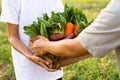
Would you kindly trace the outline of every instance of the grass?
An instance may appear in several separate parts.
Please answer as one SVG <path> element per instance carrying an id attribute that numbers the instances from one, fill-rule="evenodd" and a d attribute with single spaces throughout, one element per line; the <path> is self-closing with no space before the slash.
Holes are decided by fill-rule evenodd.
<path id="1" fill-rule="evenodd" d="M 64 67 L 64 80 L 119 80 L 118 69 L 116 68 L 117 66 L 115 62 L 115 55 L 111 52 L 110 54 L 103 58 L 102 59 L 92 58 L 86 60 L 80 61 L 77 63 Z"/>
<path id="2" fill-rule="evenodd" d="M 111 52 L 103 58 L 101 59 L 95 58 L 91 58 L 77 62 L 77 63 L 69 65 L 69 66 L 64 67 L 64 73 L 63 80 L 119 80 L 119 76 L 117 66 L 115 60 L 116 60 L 114 52 Z M 0 76 L 1 77 L 0 80 L 15 80 L 13 67 L 12 62 L 11 52 L 9 42 L 8 44 L 7 36 L 6 25 L 4 23 L 0 23 L 0 65 L 5 65 L 5 69 Z M 107 4 L 110 1 L 108 0 L 63 0 L 63 3 L 71 3 L 75 5 L 77 7 L 81 8 L 84 12 L 87 15 L 88 19 L 95 19 L 100 12 L 100 10 L 104 8 Z"/>
<path id="3" fill-rule="evenodd" d="M 95 17 L 99 14 L 100 10 L 104 8 L 105 6 L 106 8 L 106 4 L 110 1 L 108 0 L 63 0 L 64 5 L 66 3 L 74 4 L 75 6 L 80 8 L 86 13 L 87 17 L 91 19 L 92 18 L 97 18 Z"/>
<path id="4" fill-rule="evenodd" d="M 1 44 L 0 49 L 0 56 L 1 56 L 3 57 L 0 57 L 0 62 L 2 63 L 6 63 L 4 64 L 10 63 L 10 56 L 11 58 L 10 49 L 10 45 L 8 43 L 7 36 L 6 27 L 4 23 L 0 23 L 0 40 L 1 38 L 0 42 L 0 46 Z M 3 55 L 4 55 L 5 56 L 3 56 Z"/>
<path id="5" fill-rule="evenodd" d="M 0 68 L 1 72 L 0 76 L 0 80 L 15 80 L 14 73 L 14 69 L 12 63 L 12 59 L 11 55 L 10 51 L 11 53 L 9 42 L 8 44 L 7 36 L 6 27 L 5 23 L 0 23 L 0 65 L 2 65 Z"/>

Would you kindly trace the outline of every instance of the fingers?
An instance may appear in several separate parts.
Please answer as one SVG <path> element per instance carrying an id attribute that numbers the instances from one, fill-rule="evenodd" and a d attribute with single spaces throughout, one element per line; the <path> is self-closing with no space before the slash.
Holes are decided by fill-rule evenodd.
<path id="1" fill-rule="evenodd" d="M 51 69 L 48 67 L 49 63 L 44 64 L 44 63 L 40 61 L 38 64 L 39 65 L 49 72 L 54 72 L 58 70 L 56 69 Z"/>
<path id="2" fill-rule="evenodd" d="M 35 55 L 31 56 L 31 61 L 32 61 L 42 67 L 49 72 L 54 72 L 58 70 L 59 69 L 52 69 L 48 66 L 52 63 L 52 60 L 48 59 L 50 58 L 44 57 L 44 60 L 42 57 L 38 57 L 44 55 L 46 52 L 44 49 L 45 46 L 49 40 L 46 38 L 42 36 L 37 36 L 36 39 L 38 39 L 34 41 L 31 47 L 32 50 L 34 54 Z"/>
<path id="3" fill-rule="evenodd" d="M 38 63 L 40 62 L 46 64 L 50 63 L 46 61 L 41 58 L 34 55 L 30 58 L 35 62 Z"/>
<path id="4" fill-rule="evenodd" d="M 33 56 L 32 57 L 32 58 L 36 64 L 40 65 L 42 67 L 49 72 L 54 72 L 58 70 L 59 69 L 51 69 L 48 67 L 49 63 L 49 62 L 46 61 L 39 57 Z"/>
<path id="5" fill-rule="evenodd" d="M 40 35 L 35 38 L 40 39 L 45 41 L 48 41 L 48 39 L 43 36 L 40 36 Z"/>
<path id="6" fill-rule="evenodd" d="M 49 72 L 53 72 L 58 71 L 56 69 L 52 69 L 48 68 L 48 66 L 40 62 L 39 65 L 43 67 L 43 68 Z"/>
<path id="7" fill-rule="evenodd" d="M 49 40 L 43 36 L 38 36 L 35 38 L 39 38 L 35 41 L 34 41 L 31 47 L 32 50 L 35 54 L 36 52 L 36 55 L 40 56 L 47 53 L 46 52 L 45 50 L 47 49 L 45 49 L 47 45 L 47 42 L 48 44 Z"/>
<path id="8" fill-rule="evenodd" d="M 39 35 L 35 37 L 37 38 L 35 39 L 38 39 L 42 36 Z"/>

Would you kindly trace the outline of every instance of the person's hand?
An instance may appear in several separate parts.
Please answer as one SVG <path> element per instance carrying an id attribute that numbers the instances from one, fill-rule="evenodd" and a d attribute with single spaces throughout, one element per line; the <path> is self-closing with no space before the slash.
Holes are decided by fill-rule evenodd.
<path id="1" fill-rule="evenodd" d="M 32 46 L 31 46 L 32 51 L 34 53 L 34 56 L 33 56 L 32 57 L 30 56 L 30 59 L 33 60 L 35 59 L 35 61 L 34 62 L 43 67 L 43 68 L 46 69 L 47 71 L 52 72 L 60 69 L 60 68 L 54 69 L 51 67 L 53 62 L 53 59 L 51 59 L 51 57 L 52 55 L 49 54 L 49 56 L 48 55 L 42 55 L 47 53 L 45 49 L 45 46 L 47 46 L 47 42 L 49 42 L 49 40 L 46 38 L 42 36 L 37 36 L 35 41 L 32 43 Z M 47 63 L 45 64 L 45 61 L 47 61 Z M 38 60 L 36 61 L 36 60 Z M 36 59 L 35 58 L 36 58 Z M 40 62 L 39 61 L 40 61 Z M 49 63 L 49 64 L 48 64 Z"/>
<path id="2" fill-rule="evenodd" d="M 47 46 L 47 42 L 48 42 L 50 41 L 46 38 L 42 36 L 37 36 L 37 40 L 34 41 L 31 47 L 32 51 L 34 52 L 35 56 L 41 56 L 47 53 L 45 49 L 45 46 Z"/>
<path id="3" fill-rule="evenodd" d="M 45 60 L 40 57 L 38 57 L 32 54 L 29 54 L 25 56 L 28 58 L 28 59 L 42 67 L 49 72 L 54 72 L 58 70 L 59 69 L 51 69 L 48 67 L 49 63 L 49 61 Z"/>

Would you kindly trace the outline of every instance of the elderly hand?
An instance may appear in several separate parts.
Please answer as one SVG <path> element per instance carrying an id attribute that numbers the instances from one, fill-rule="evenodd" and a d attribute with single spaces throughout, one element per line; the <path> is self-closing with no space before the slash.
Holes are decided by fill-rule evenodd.
<path id="1" fill-rule="evenodd" d="M 47 46 L 47 42 L 48 42 L 50 41 L 46 38 L 42 36 L 37 36 L 37 40 L 34 41 L 31 47 L 32 50 L 36 57 L 37 56 L 41 56 L 47 53 L 45 46 Z"/>

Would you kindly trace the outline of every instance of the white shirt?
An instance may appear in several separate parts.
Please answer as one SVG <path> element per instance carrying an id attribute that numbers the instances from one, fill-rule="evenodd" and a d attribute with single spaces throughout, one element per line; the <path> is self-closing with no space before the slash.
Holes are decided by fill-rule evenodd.
<path id="1" fill-rule="evenodd" d="M 104 57 L 106 54 L 115 49 L 116 50 L 117 64 L 118 62 L 119 72 L 120 70 L 120 0 L 112 0 L 105 9 L 102 10 L 100 14 L 93 23 L 82 32 L 81 33 L 78 37 L 80 42 L 84 48 L 90 52 L 93 56 L 98 57 Z"/>
<path id="2" fill-rule="evenodd" d="M 23 27 L 26 25 L 32 24 L 32 22 L 37 20 L 37 16 L 38 17 L 42 16 L 43 13 L 48 13 L 49 16 L 51 12 L 51 11 L 60 12 L 58 11 L 63 11 L 64 9 L 62 2 L 62 0 L 2 0 L 2 6 L 1 21 L 6 22 L 12 23 L 15 24 L 19 24 L 19 35 L 20 39 L 24 44 L 28 46 L 29 38 L 30 37 L 25 34 L 24 33 Z M 28 59 L 25 57 L 20 53 L 14 49 L 12 47 L 12 53 L 14 66 L 16 75 L 16 79 L 19 80 L 54 80 L 59 78 L 62 77 L 63 73 L 62 70 L 55 72 L 48 72 L 41 67 L 36 64 L 32 62 Z"/>

